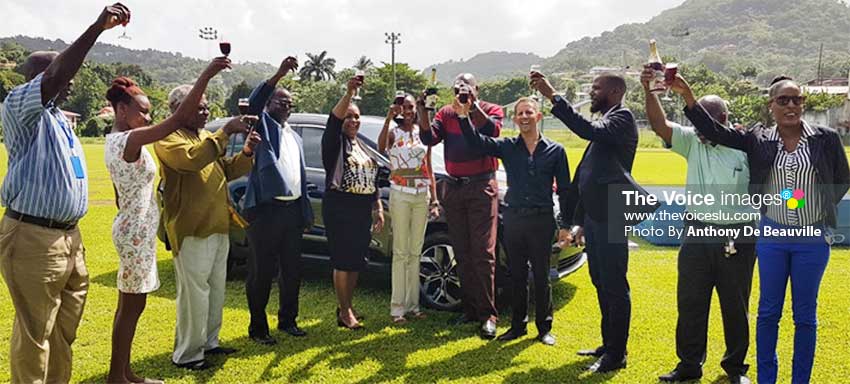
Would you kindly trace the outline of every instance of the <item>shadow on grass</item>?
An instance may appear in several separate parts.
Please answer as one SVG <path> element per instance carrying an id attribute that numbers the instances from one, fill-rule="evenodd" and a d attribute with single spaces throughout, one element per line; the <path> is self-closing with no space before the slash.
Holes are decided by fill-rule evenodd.
<path id="1" fill-rule="evenodd" d="M 514 373 L 505 378 L 504 383 L 578 383 L 589 384 L 606 382 L 616 377 L 619 371 L 612 372 L 604 374 L 595 374 L 587 372 L 587 366 L 593 363 L 593 359 L 587 359 L 580 361 L 576 361 L 551 370 L 536 368 L 523 372 Z"/>
<path id="2" fill-rule="evenodd" d="M 236 359 L 236 364 L 253 357 L 271 355 L 271 359 L 264 358 L 254 372 L 261 371 L 259 378 L 244 378 L 248 380 L 288 382 L 313 382 L 322 380 L 323 368 L 353 369 L 363 363 L 374 364 L 374 368 L 364 370 L 365 377 L 354 377 L 347 381 L 353 383 L 369 383 L 386 381 L 401 377 L 408 383 L 427 381 L 474 379 L 500 369 L 510 369 L 515 358 L 525 349 L 535 344 L 533 324 L 529 326 L 530 334 L 519 341 L 508 343 L 477 341 L 477 325 L 447 326 L 447 320 L 454 315 L 446 312 L 431 312 L 428 319 L 414 321 L 402 326 L 393 325 L 389 316 L 390 275 L 369 272 L 362 274 L 355 299 L 365 305 L 360 312 L 367 315 L 365 331 L 351 331 L 338 328 L 333 313 L 333 292 L 330 267 L 320 263 L 304 263 L 301 321 L 308 326 L 301 326 L 309 335 L 305 338 L 294 338 L 272 328 L 272 335 L 280 342 L 272 347 L 258 346 L 246 336 L 222 341 L 223 345 L 239 349 L 238 353 L 228 356 L 207 356 L 213 367 L 205 371 L 195 372 L 174 367 L 171 363 L 171 345 L 163 345 L 163 353 L 132 362 L 134 371 L 165 380 L 186 379 L 203 382 L 215 379 L 219 370 L 226 369 L 227 359 Z M 158 262 L 161 288 L 150 295 L 174 301 L 176 294 L 173 262 L 169 259 Z M 226 307 L 247 312 L 244 281 L 227 281 Z M 577 292 L 575 286 L 563 280 L 553 284 L 553 306 L 556 310 L 568 304 Z M 92 283 L 110 287 L 116 287 L 116 270 L 93 277 Z M 329 307 L 324 310 L 308 303 L 304 295 L 328 297 L 322 305 Z M 83 382 L 105 382 L 106 365 L 102 373 L 86 378 Z M 296 359 L 297 366 L 282 373 L 280 368 L 287 359 Z M 501 313 L 503 328 L 510 322 L 510 310 Z M 277 294 L 273 292 L 270 309 L 274 311 Z M 434 360 L 429 363 L 419 364 L 422 360 Z M 225 324 L 238 327 L 248 324 Z M 564 370 L 569 374 L 578 368 Z M 533 315 L 533 302 L 528 311 Z M 556 380 L 542 381 L 564 381 L 562 376 Z"/>

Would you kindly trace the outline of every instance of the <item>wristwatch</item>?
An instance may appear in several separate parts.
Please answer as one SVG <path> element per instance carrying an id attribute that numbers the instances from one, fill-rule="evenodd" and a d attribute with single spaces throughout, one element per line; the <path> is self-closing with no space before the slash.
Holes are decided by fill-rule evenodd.
<path id="1" fill-rule="evenodd" d="M 558 94 L 556 94 L 554 95 L 552 100 L 554 104 L 560 103 L 561 102 L 565 102 L 566 104 L 566 100 L 563 99 L 562 95 Z"/>

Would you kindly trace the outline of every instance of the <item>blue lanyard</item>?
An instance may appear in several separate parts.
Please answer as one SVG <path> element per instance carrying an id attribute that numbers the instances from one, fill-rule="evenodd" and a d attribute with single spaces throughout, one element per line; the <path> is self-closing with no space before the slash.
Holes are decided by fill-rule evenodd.
<path id="1" fill-rule="evenodd" d="M 66 124 L 61 116 L 56 116 L 52 116 L 56 119 L 62 129 L 63 133 L 68 140 L 69 146 L 72 151 L 74 147 L 74 142 L 73 131 Z M 59 113 L 61 114 L 61 110 Z"/>

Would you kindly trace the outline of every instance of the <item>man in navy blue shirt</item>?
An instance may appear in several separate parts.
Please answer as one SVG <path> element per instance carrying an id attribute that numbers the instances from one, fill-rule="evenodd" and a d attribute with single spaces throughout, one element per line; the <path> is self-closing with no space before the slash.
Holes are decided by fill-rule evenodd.
<path id="1" fill-rule="evenodd" d="M 460 126 L 464 137 L 471 147 L 486 155 L 500 158 L 505 166 L 509 186 L 505 199 L 508 206 L 504 214 L 506 248 L 511 270 L 513 316 L 510 330 L 498 337 L 500 341 L 513 340 L 527 334 L 528 308 L 528 265 L 530 260 L 533 277 L 536 305 L 535 320 L 538 332 L 537 340 L 546 345 L 554 345 L 556 339 L 551 333 L 553 314 L 549 276 L 552 237 L 556 229 L 553 210 L 553 181 L 556 182 L 561 210 L 568 209 L 567 196 L 571 184 L 566 153 L 562 146 L 542 136 L 537 126 L 542 117 L 538 103 L 530 98 L 520 98 L 515 105 L 513 121 L 520 130 L 520 136 L 510 138 L 496 139 L 478 132 L 470 124 L 468 114 L 471 103 L 463 104 L 456 101 L 454 107 L 460 119 Z M 562 212 L 558 234 L 559 241 L 562 247 L 571 241 L 569 229 L 573 212 Z"/>
<path id="2" fill-rule="evenodd" d="M 282 88 L 276 88 L 279 80 L 298 65 L 295 58 L 289 56 L 282 63 L 276 74 L 258 86 L 252 93 L 249 100 L 249 114 L 262 116 L 255 129 L 263 139 L 256 151 L 256 159 L 249 178 L 244 207 L 250 226 L 246 232 L 253 252 L 250 256 L 246 290 L 251 317 L 249 335 L 253 341 L 263 345 L 273 345 L 277 341 L 270 336 L 265 310 L 269 299 L 271 284 L 274 273 L 278 271 L 279 298 L 278 329 L 298 338 L 307 334 L 297 326 L 298 300 L 300 288 L 301 250 L 301 236 L 305 229 L 313 225 L 313 215 L 306 191 L 306 176 L 302 140 L 286 122 L 290 115 L 292 103 L 291 93 Z"/>

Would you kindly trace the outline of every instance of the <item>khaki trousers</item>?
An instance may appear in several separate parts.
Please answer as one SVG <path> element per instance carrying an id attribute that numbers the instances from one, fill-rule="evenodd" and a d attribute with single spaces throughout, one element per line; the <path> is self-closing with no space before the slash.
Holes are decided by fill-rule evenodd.
<path id="1" fill-rule="evenodd" d="M 428 217 L 429 193 L 425 192 L 414 194 L 393 190 L 391 190 L 389 205 L 393 238 L 392 273 L 391 316 L 402 316 L 409 312 L 419 312 L 420 279 L 420 259 Z"/>
<path id="2" fill-rule="evenodd" d="M 3 216 L 0 226 L 0 269 L 9 291 L 15 310 L 14 324 L 10 342 L 11 383 L 70 383 L 72 364 L 72 345 L 83 312 L 89 281 L 85 264 L 84 249 L 79 229 L 65 230 L 52 229 L 22 222 Z"/>

